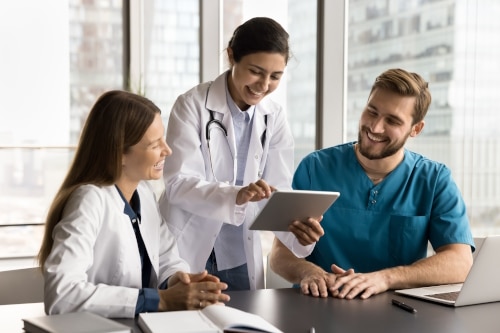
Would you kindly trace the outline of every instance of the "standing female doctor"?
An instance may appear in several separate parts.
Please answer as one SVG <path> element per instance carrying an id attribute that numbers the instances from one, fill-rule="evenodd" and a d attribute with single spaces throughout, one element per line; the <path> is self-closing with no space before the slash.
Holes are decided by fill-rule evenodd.
<path id="1" fill-rule="evenodd" d="M 227 53 L 230 69 L 211 82 L 202 83 L 177 98 L 170 115 L 167 133 L 167 139 L 178 158 L 164 167 L 165 192 L 160 201 L 160 208 L 177 240 L 180 256 L 187 261 L 194 271 L 206 270 L 228 284 L 228 290 L 258 289 L 264 287 L 263 260 L 260 237 L 257 231 L 247 229 L 264 203 L 259 200 L 268 198 L 273 190 L 291 188 L 294 142 L 286 120 L 286 115 L 282 107 L 265 97 L 278 87 L 289 58 L 288 33 L 276 22 L 270 18 L 258 17 L 249 20 L 236 29 L 227 47 Z M 298 257 L 307 256 L 312 249 L 312 245 L 324 233 L 318 220 L 309 219 L 307 224 L 294 222 L 289 232 L 275 233 Z"/>

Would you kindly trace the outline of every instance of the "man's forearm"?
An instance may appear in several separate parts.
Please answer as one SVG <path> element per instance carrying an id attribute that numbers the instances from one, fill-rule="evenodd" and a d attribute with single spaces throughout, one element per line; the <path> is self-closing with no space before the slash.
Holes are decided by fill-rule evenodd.
<path id="1" fill-rule="evenodd" d="M 288 281 L 292 283 L 300 283 L 304 276 L 316 270 L 324 271 L 314 264 L 307 261 L 305 259 L 296 257 L 279 239 L 275 238 L 271 252 L 269 257 L 271 269 Z"/>
<path id="2" fill-rule="evenodd" d="M 454 244 L 445 246 L 438 250 L 436 254 L 420 260 L 410 265 L 391 268 L 381 271 L 385 275 L 388 282 L 389 289 L 399 289 L 433 285 L 455 283 L 460 283 L 464 281 L 469 271 L 472 264 L 472 256 L 469 245 L 461 244 Z"/>

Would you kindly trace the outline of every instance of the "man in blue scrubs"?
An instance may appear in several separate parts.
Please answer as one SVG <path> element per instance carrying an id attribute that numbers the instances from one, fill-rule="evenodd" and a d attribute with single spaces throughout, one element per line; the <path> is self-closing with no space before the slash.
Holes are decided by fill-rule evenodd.
<path id="1" fill-rule="evenodd" d="M 304 294 L 326 297 L 330 294 L 335 297 L 350 299 L 358 296 L 364 298 L 389 290 L 429 285 L 463 282 L 472 264 L 473 239 L 461 193 L 451 176 L 450 170 L 444 165 L 404 148 L 407 139 L 418 135 L 424 127 L 424 119 L 431 101 L 428 85 L 418 74 L 399 69 L 389 69 L 376 79 L 369 96 L 367 104 L 360 118 L 358 140 L 314 152 L 305 157 L 296 170 L 293 181 L 293 188 L 303 190 L 339 191 L 341 195 L 325 214 L 322 223 L 325 234 L 317 243 L 312 254 L 304 259 L 296 258 L 278 239 L 274 241 L 270 262 L 272 269 L 291 282 L 299 284 Z M 435 254 L 427 257 L 428 241 L 433 247 Z"/>

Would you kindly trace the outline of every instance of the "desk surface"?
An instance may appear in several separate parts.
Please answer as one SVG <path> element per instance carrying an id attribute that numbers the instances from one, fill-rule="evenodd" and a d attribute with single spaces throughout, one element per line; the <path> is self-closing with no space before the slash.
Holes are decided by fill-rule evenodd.
<path id="1" fill-rule="evenodd" d="M 359 332 L 382 333 L 402 332 L 409 333 L 467 333 L 471 332 L 496 333 L 500 331 L 500 302 L 456 308 L 444 306 L 395 295 L 392 291 L 374 296 L 366 300 L 343 300 L 331 298 L 315 298 L 310 296 L 302 295 L 298 289 L 269 289 L 253 291 L 237 291 L 229 292 L 231 300 L 227 305 L 259 315 L 287 333 L 308 333 L 310 328 L 314 325 L 316 333 L 343 332 L 354 333 Z M 2 332 L 23 332 L 22 318 L 32 317 L 44 315 L 42 303 L 29 303 L 31 304 L 0 305 L 0 318 L 2 322 Z M 404 301 L 416 308 L 418 312 L 414 315 L 390 304 L 392 298 Z M 140 332 L 133 319 L 119 319 L 118 321 L 133 327 L 135 332 Z"/>
<path id="2" fill-rule="evenodd" d="M 356 299 L 352 300 L 344 300 L 332 298 L 317 298 L 300 294 L 300 289 L 276 289 L 272 290 L 244 291 L 230 292 L 231 300 L 227 305 L 260 315 L 286 333 L 307 333 L 311 327 L 315 327 L 315 333 L 340 332 L 359 332 L 382 333 L 402 332 L 409 333 L 467 333 L 474 332 L 491 333 L 500 331 L 500 302 L 455 308 L 395 295 L 392 291 L 377 295 L 365 300 Z M 404 301 L 417 309 L 417 313 L 413 314 L 405 311 L 391 304 L 392 298 Z"/>

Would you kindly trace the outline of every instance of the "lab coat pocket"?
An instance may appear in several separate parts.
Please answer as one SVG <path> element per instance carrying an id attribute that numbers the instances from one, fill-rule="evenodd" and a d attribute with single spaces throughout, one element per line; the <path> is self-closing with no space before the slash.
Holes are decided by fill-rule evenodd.
<path id="1" fill-rule="evenodd" d="M 389 232 L 389 251 L 394 265 L 407 265 L 411 264 L 417 260 L 425 257 L 427 252 L 428 234 L 428 217 L 424 216 L 405 216 L 393 215 L 390 217 Z"/>

